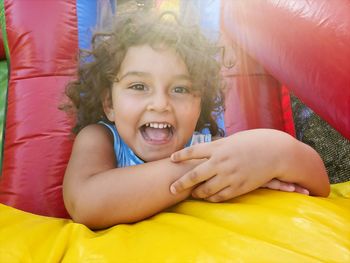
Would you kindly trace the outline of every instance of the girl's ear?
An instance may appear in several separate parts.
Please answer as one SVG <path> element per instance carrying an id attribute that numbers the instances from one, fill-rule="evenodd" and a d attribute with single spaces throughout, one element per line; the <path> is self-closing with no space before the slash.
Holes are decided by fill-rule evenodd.
<path id="1" fill-rule="evenodd" d="M 109 121 L 114 122 L 114 112 L 112 100 L 111 92 L 112 91 L 108 90 L 102 95 L 101 100 L 102 98 L 102 104 L 104 112 Z"/>

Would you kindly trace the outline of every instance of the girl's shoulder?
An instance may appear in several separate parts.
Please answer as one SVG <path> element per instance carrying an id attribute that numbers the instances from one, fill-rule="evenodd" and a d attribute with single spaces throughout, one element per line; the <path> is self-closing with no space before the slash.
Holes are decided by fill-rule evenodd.
<path id="1" fill-rule="evenodd" d="M 96 145 L 109 147 L 113 141 L 113 137 L 109 131 L 108 132 L 108 128 L 102 125 L 98 124 L 90 124 L 82 129 L 76 136 L 74 144 L 82 145 L 81 146 L 81 148 L 91 147 L 92 146 L 96 147 Z"/>
<path id="2" fill-rule="evenodd" d="M 108 134 L 108 130 L 104 125 L 96 124 L 90 124 L 81 129 L 77 135 L 77 137 L 79 136 L 84 137 L 90 135 L 95 135 L 97 136 L 104 135 Z"/>
<path id="3" fill-rule="evenodd" d="M 101 125 L 93 124 L 85 127 L 78 133 L 74 141 L 73 147 L 70 158 L 67 170 L 69 171 L 68 174 L 73 175 L 77 174 L 83 177 L 88 177 L 101 171 L 114 168 L 116 163 L 113 146 L 111 142 L 113 139 L 108 130 Z"/>

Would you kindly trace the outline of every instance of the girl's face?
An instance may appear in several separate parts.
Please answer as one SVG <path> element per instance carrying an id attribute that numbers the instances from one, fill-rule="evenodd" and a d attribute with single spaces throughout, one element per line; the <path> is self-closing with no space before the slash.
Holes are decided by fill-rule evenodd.
<path id="1" fill-rule="evenodd" d="M 118 81 L 114 83 L 112 90 L 112 105 L 104 103 L 105 112 L 109 120 L 114 122 L 121 137 L 128 146 L 133 150 L 136 155 L 145 161 L 153 161 L 168 157 L 174 152 L 184 147 L 193 134 L 201 110 L 200 106 L 201 102 L 200 96 L 192 90 L 192 84 L 187 67 L 183 60 L 171 49 L 164 48 L 156 50 L 147 45 L 129 47 L 117 76 Z"/>

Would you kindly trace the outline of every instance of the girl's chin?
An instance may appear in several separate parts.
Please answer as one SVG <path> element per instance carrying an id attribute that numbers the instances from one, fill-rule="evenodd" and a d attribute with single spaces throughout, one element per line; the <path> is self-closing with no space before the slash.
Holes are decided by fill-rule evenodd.
<path id="1" fill-rule="evenodd" d="M 162 159 L 169 158 L 173 152 L 174 153 L 178 147 L 174 147 L 174 145 L 167 145 L 166 147 L 151 145 L 138 145 L 142 147 L 135 149 L 138 153 L 137 154 L 140 158 L 146 162 L 156 161 Z"/>
<path id="2" fill-rule="evenodd" d="M 175 152 L 178 147 L 175 147 L 175 144 L 174 137 L 172 137 L 171 140 L 166 140 L 161 142 L 159 141 L 154 141 L 146 140 L 142 137 L 142 141 L 139 145 L 139 150 L 141 151 L 137 151 L 141 154 L 137 155 L 143 160 L 147 162 L 154 161 L 162 159 L 169 158 L 172 153 Z"/>
<path id="3" fill-rule="evenodd" d="M 144 156 L 140 157 L 142 156 L 139 157 L 146 162 L 150 162 L 159 160 L 163 159 L 168 158 L 171 156 L 172 152 L 171 153 L 167 153 L 161 154 L 162 153 L 154 154 L 145 154 Z"/>

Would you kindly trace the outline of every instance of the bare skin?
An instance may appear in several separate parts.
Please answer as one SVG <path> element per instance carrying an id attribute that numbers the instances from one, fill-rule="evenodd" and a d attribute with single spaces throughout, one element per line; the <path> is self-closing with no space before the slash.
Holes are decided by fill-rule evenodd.
<path id="1" fill-rule="evenodd" d="M 74 144 L 71 158 L 68 165 L 64 179 L 63 188 L 64 199 L 66 207 L 75 222 L 82 223 L 93 229 L 105 228 L 120 223 L 130 223 L 139 221 L 187 198 L 190 194 L 191 188 L 177 195 L 171 194 L 169 188 L 170 184 L 201 162 L 196 160 L 187 162 L 174 163 L 168 158 L 144 164 L 122 168 L 116 168 L 116 161 L 114 156 L 113 139 L 109 131 L 101 125 L 90 125 L 83 129 L 77 137 Z"/>
<path id="2" fill-rule="evenodd" d="M 193 190 L 192 195 L 197 198 L 205 199 L 214 202 L 221 202 L 246 193 L 265 185 L 272 189 L 276 184 L 278 189 L 282 187 L 282 183 L 291 183 L 287 187 L 294 187 L 296 192 L 309 192 L 313 195 L 328 196 L 330 189 L 327 173 L 321 158 L 314 149 L 283 132 L 269 129 L 257 129 L 242 132 L 207 144 L 200 144 L 174 153 L 170 158 L 175 162 L 204 158 L 208 160 L 199 165 L 171 185 L 171 192 L 175 194 L 180 193 L 185 190 L 201 184 Z"/>

